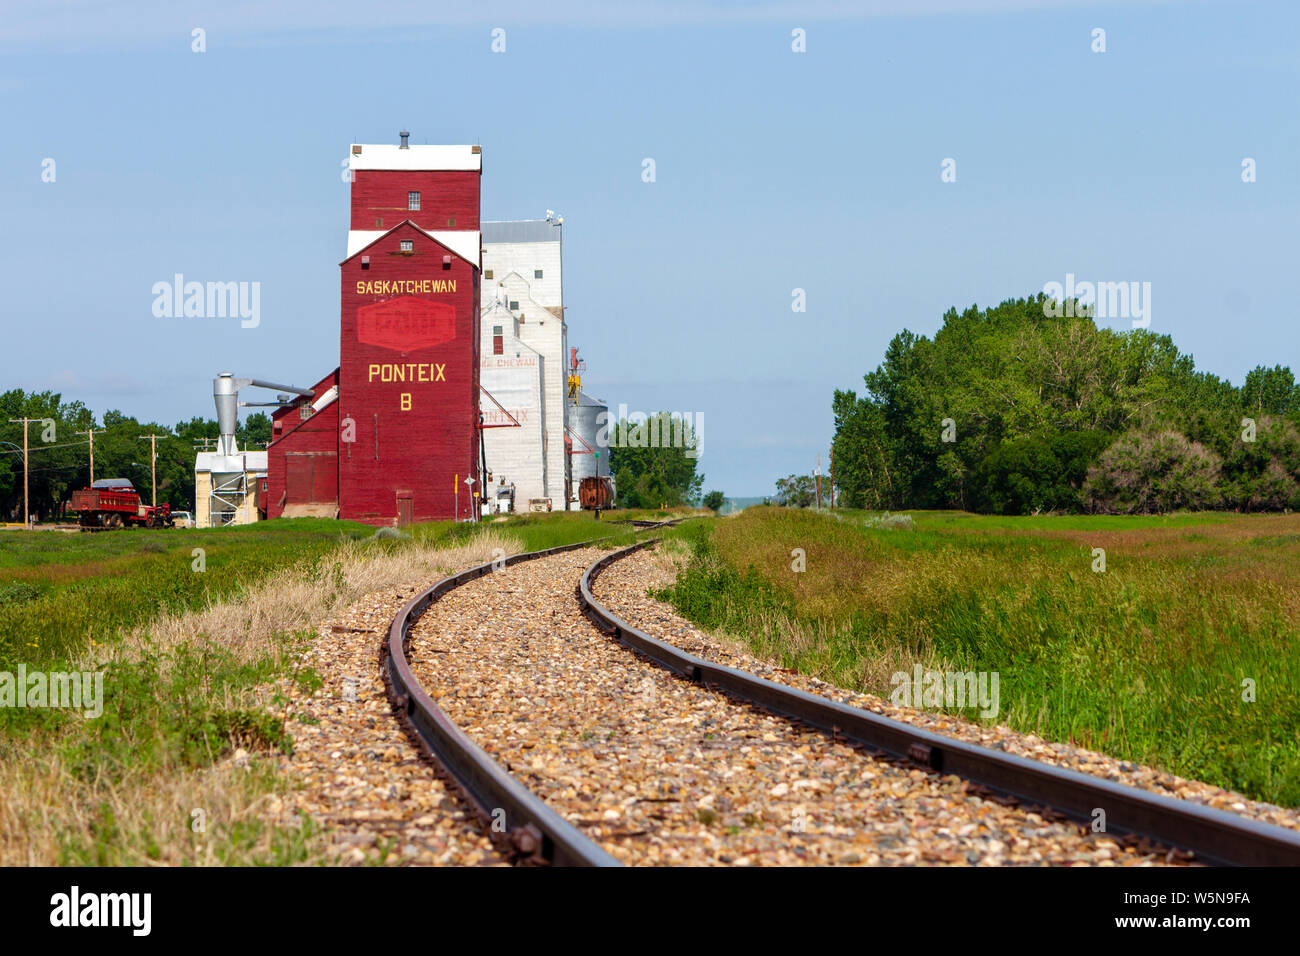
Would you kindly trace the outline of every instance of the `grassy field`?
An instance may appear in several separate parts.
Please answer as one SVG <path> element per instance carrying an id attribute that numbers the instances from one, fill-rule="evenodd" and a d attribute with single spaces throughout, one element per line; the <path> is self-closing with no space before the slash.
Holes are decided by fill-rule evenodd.
<path id="1" fill-rule="evenodd" d="M 162 613 L 196 609 L 213 600 L 237 599 L 240 591 L 297 565 L 302 573 L 312 574 L 312 562 L 344 542 L 372 538 L 375 528 L 355 522 L 305 518 L 281 519 L 228 529 L 182 530 L 132 530 L 91 534 L 14 531 L 0 532 L 0 670 L 11 670 L 19 661 L 42 665 L 80 653 Z M 503 521 L 477 524 L 446 521 L 421 524 L 403 530 L 413 541 L 430 548 L 467 542 L 485 528 L 504 529 L 530 551 L 627 530 L 616 521 L 662 517 L 664 512 L 605 512 L 601 523 L 584 511 L 509 516 Z M 202 549 L 202 571 L 197 570 L 195 549 Z"/>
<path id="2" fill-rule="evenodd" d="M 371 526 L 323 519 L 292 519 L 221 530 L 127 530 L 95 534 L 0 531 L 0 671 L 101 671 L 103 678 L 102 715 L 89 719 L 67 708 L 0 706 L 0 864 L 273 864 L 322 862 L 318 826 L 306 818 L 291 826 L 268 826 L 257 809 L 289 785 L 269 758 L 293 748 L 266 689 L 283 678 L 311 690 L 321 677 L 296 663 L 299 651 L 314 635 L 313 625 L 360 596 L 401 581 L 431 583 L 442 575 L 492 558 L 495 551 L 536 550 L 611 535 L 610 546 L 634 541 L 633 529 L 617 520 L 658 516 L 653 513 L 607 513 L 599 524 L 585 512 L 523 515 L 480 525 L 441 522 L 411 526 L 395 537 L 378 537 Z M 203 807 L 213 822 L 204 834 L 191 829 L 190 813 Z M 238 747 L 252 755 L 245 769 L 225 759 Z"/>
<path id="3" fill-rule="evenodd" d="M 912 513 L 913 527 L 873 528 L 866 513 L 820 514 L 792 509 L 752 508 L 731 519 L 687 525 L 674 535 L 688 543 L 692 555 L 668 598 L 699 625 L 735 636 L 764 656 L 847 687 L 889 698 L 892 674 L 914 669 L 998 672 L 1001 700 L 996 722 L 1197 778 L 1286 806 L 1300 806 L 1300 515 L 1184 515 L 1141 517 L 986 517 L 955 513 Z M 806 553 L 806 571 L 792 571 L 796 547 Z M 1096 547 L 1105 550 L 1105 571 L 1094 570 Z"/>

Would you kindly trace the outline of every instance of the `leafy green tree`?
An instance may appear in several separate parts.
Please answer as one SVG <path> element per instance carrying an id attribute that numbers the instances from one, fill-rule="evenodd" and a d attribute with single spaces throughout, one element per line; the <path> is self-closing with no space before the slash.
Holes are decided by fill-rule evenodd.
<path id="1" fill-rule="evenodd" d="M 1279 415 L 1289 415 L 1300 412 L 1300 389 L 1290 368 L 1279 365 L 1270 369 L 1259 365 L 1248 373 L 1241 391 L 1243 408 L 1249 413 Z"/>
<path id="2" fill-rule="evenodd" d="M 816 485 L 814 477 L 805 475 L 801 476 L 791 475 L 786 478 L 777 480 L 776 485 L 777 493 L 776 497 L 779 503 L 788 507 L 797 507 L 804 508 L 812 506 L 816 500 Z"/>
<path id="3" fill-rule="evenodd" d="M 699 501 L 705 476 L 697 471 L 699 442 L 691 426 L 669 412 L 660 412 L 647 417 L 645 422 L 621 420 L 612 429 L 609 452 L 611 472 L 615 475 L 618 504 L 623 507 L 657 508 L 661 505 L 673 507 Z"/>
<path id="4" fill-rule="evenodd" d="M 725 496 L 723 492 L 715 490 L 707 493 L 702 500 L 703 507 L 707 508 L 716 512 L 720 510 L 725 503 Z"/>
<path id="5" fill-rule="evenodd" d="M 878 367 L 864 376 L 865 395 L 839 390 L 833 394 L 835 476 L 845 505 L 870 508 L 957 508 L 1008 513 L 1069 510 L 1090 506 L 1081 493 L 1089 470 L 1113 447 L 1097 481 L 1117 467 L 1115 493 L 1136 493 L 1143 507 L 1163 508 L 1174 499 L 1196 507 L 1214 501 L 1240 508 L 1290 507 L 1290 479 L 1300 480 L 1300 471 L 1278 426 L 1253 447 L 1244 447 L 1239 435 L 1245 417 L 1261 420 L 1268 416 L 1300 426 L 1300 390 L 1289 367 L 1255 368 L 1241 390 L 1212 374 L 1197 371 L 1191 356 L 1181 354 L 1170 337 L 1143 330 L 1099 329 L 1088 315 L 1065 316 L 1047 308 L 1041 294 L 983 309 L 949 310 L 933 339 L 904 330 L 890 342 Z M 1188 466 L 1203 465 L 1201 450 L 1220 462 L 1213 494 L 1198 488 L 1193 473 L 1184 474 L 1186 494 L 1160 491 L 1168 477 L 1151 474 L 1152 488 L 1142 492 L 1140 476 L 1124 471 L 1125 462 L 1177 469 L 1169 455 Z M 1147 438 L 1117 445 L 1118 438 L 1137 434 Z M 1189 452 L 1167 433 L 1200 451 Z"/>
<path id="6" fill-rule="evenodd" d="M 1077 432 L 1043 432 L 1009 438 L 1000 443 L 981 463 L 978 476 L 980 496 L 988 510 L 1002 514 L 1022 514 L 1059 511 L 1078 511 L 1082 503 L 1080 495 L 1088 467 L 1110 442 L 1109 434 L 1096 430 Z"/>
<path id="7" fill-rule="evenodd" d="M 262 412 L 258 412 L 250 415 L 238 423 L 236 431 L 237 440 L 241 448 L 257 450 L 269 444 L 272 436 L 272 422 L 269 416 Z"/>

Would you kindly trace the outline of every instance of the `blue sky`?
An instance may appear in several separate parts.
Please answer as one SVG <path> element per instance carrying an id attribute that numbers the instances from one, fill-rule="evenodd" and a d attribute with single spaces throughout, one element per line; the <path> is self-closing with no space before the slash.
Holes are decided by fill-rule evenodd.
<path id="1" fill-rule="evenodd" d="M 1252 2 L 1090 3 L 970 0 L 865 3 L 449 4 L 85 2 L 6 6 L 0 19 L 0 207 L 5 227 L 0 234 L 0 387 L 53 388 L 90 405 L 168 422 L 213 413 L 209 381 L 219 370 L 307 385 L 338 363 L 339 282 L 349 207 L 340 166 L 351 142 L 394 142 L 404 126 L 414 142 L 483 144 L 483 218 L 540 218 L 549 207 L 565 216 L 565 289 L 570 339 L 588 361 L 587 390 L 614 405 L 703 413 L 705 486 L 736 495 L 770 494 L 775 478 L 810 470 L 830 442 L 832 389 L 857 388 L 901 328 L 932 334 L 947 309 L 1031 294 L 1073 272 L 1080 280 L 1151 282 L 1151 330 L 1168 334 L 1203 367 L 1238 382 L 1256 363 L 1300 365 L 1292 282 L 1300 207 L 1299 4 Z M 251 330 L 230 319 L 155 319 L 151 287 L 178 272 L 193 280 L 261 282 L 261 324 Z M 1242 158 L 1256 160 L 1258 182 L 1241 182 Z M 192 28 L 206 29 L 206 53 L 191 53 Z M 807 53 L 791 52 L 792 29 L 805 29 Z M 955 158 L 957 182 L 941 183 L 940 164 Z M 490 51 L 494 27 L 506 30 L 506 52 Z M 806 290 L 807 312 L 791 312 L 794 288 Z M 43 159 L 56 160 L 56 182 L 41 182 Z M 1106 53 L 1091 52 L 1096 27 L 1106 29 Z M 656 182 L 641 181 L 644 158 L 656 160 Z"/>

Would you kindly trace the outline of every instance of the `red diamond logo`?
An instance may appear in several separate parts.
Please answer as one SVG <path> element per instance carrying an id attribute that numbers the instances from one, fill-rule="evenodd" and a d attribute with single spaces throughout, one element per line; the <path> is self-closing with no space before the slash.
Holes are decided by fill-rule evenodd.
<path id="1" fill-rule="evenodd" d="M 454 340 L 456 334 L 455 323 L 455 309 L 453 305 L 411 296 L 402 296 L 358 308 L 357 338 L 361 343 L 407 352 L 438 345 Z"/>

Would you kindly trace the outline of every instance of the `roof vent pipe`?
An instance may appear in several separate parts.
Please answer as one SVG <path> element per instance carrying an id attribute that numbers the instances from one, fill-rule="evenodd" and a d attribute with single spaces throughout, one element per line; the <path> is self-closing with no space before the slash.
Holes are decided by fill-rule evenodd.
<path id="1" fill-rule="evenodd" d="M 400 133 L 401 141 L 400 148 L 405 149 L 409 148 L 408 140 L 409 138 L 409 131 L 403 130 Z"/>

